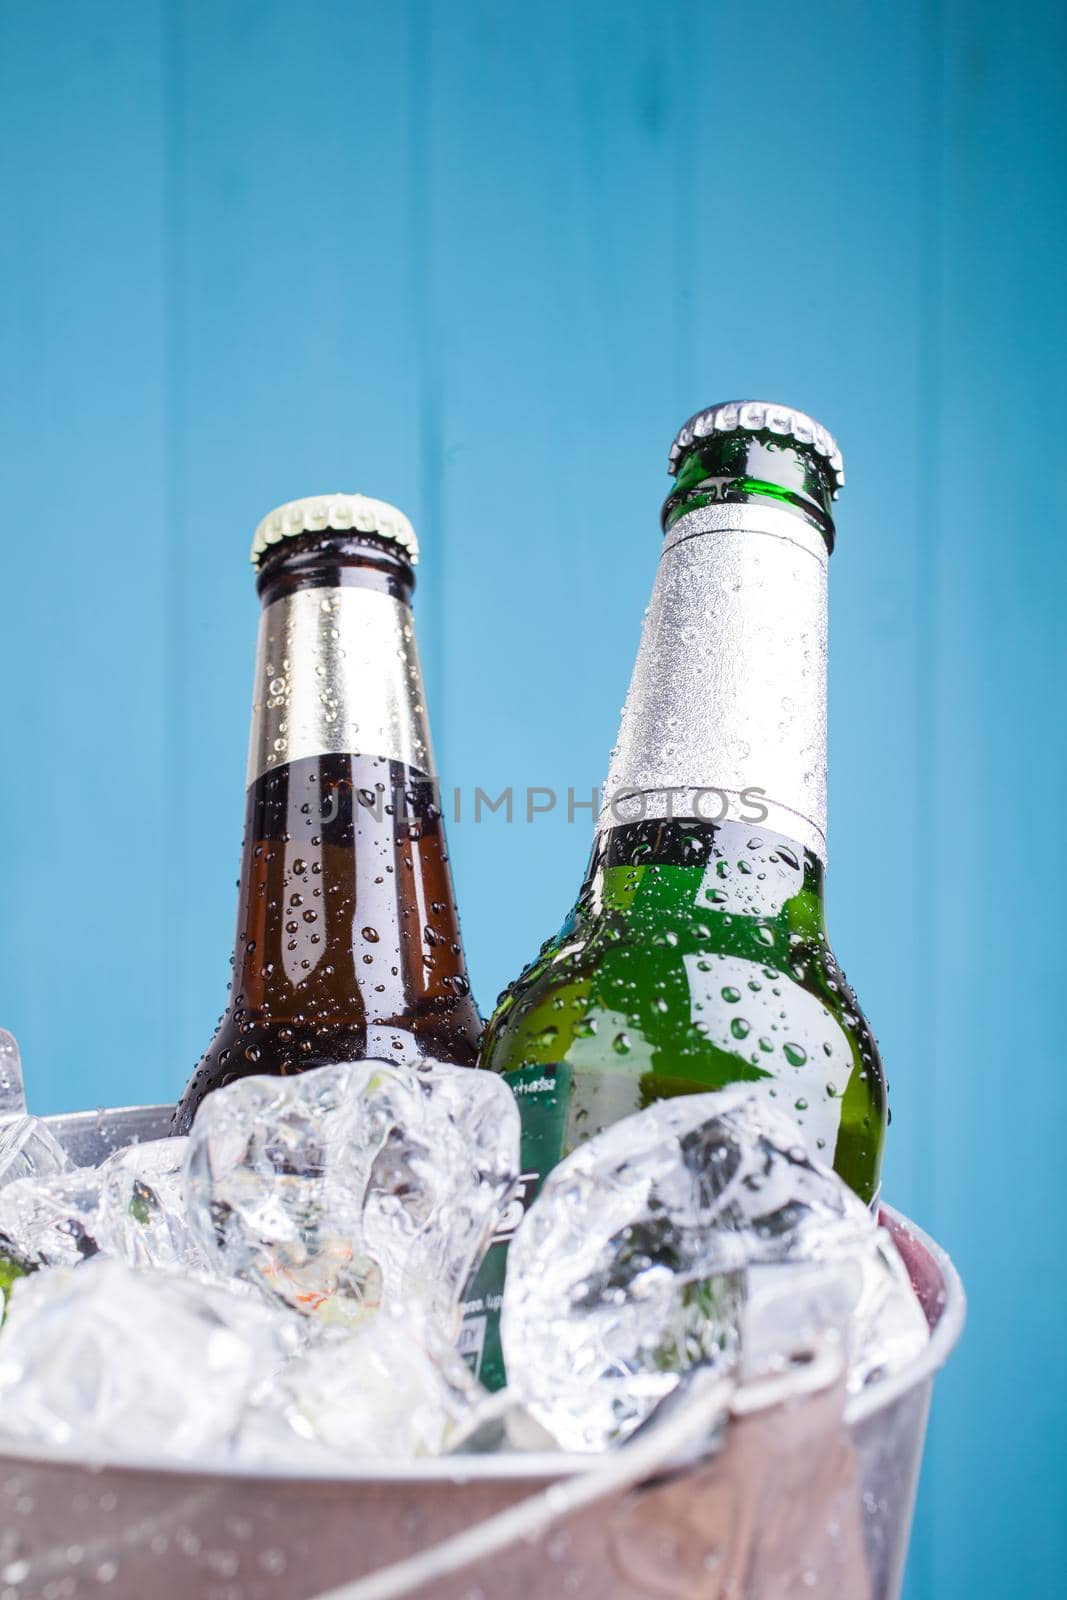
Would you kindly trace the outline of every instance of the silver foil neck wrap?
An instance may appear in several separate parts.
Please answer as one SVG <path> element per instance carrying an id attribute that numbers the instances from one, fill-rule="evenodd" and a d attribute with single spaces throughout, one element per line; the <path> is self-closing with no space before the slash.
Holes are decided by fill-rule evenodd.
<path id="1" fill-rule="evenodd" d="M 264 607 L 260 621 L 247 778 L 248 785 L 270 769 L 301 758 L 330 753 L 359 753 L 403 762 L 430 777 L 435 773 L 418 653 L 410 609 L 400 601 L 376 591 L 350 586 L 303 588 Z"/>
<path id="2" fill-rule="evenodd" d="M 827 551 L 820 535 L 792 512 L 748 504 L 701 507 L 676 521 L 666 538 L 605 788 L 600 830 L 640 818 L 689 817 L 762 824 L 826 859 Z"/>

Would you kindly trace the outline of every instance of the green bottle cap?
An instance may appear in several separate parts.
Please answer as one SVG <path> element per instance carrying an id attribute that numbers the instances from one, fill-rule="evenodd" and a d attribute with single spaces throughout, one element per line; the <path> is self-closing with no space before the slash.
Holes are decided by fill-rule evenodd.
<path id="1" fill-rule="evenodd" d="M 774 403 L 745 400 L 721 403 L 701 410 L 688 419 L 679 430 L 670 451 L 668 470 L 673 477 L 686 454 L 715 434 L 770 433 L 810 448 L 828 463 L 832 498 L 836 498 L 845 480 L 841 451 L 829 431 L 809 415 L 790 407 Z"/>

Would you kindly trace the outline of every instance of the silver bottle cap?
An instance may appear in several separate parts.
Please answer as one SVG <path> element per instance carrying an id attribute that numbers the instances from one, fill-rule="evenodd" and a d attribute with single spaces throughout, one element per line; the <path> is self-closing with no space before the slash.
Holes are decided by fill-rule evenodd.
<path id="1" fill-rule="evenodd" d="M 668 473 L 675 475 L 683 457 L 695 443 L 715 433 L 750 432 L 768 432 L 812 446 L 828 463 L 834 478 L 833 499 L 845 483 L 842 454 L 832 435 L 812 417 L 793 408 L 773 403 L 747 400 L 722 403 L 697 412 L 683 424 L 674 441 L 669 456 Z"/>
<path id="2" fill-rule="evenodd" d="M 278 507 L 264 518 L 256 529 L 251 550 L 251 561 L 257 568 L 269 549 L 281 541 L 304 533 L 330 530 L 372 533 L 392 541 L 403 549 L 412 565 L 418 562 L 418 541 L 411 523 L 402 512 L 385 502 L 358 494 L 333 494 L 295 500 Z"/>

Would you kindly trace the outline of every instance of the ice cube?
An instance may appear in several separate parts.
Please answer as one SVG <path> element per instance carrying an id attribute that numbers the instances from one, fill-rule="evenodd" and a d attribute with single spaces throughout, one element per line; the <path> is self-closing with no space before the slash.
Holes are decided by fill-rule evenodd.
<path id="1" fill-rule="evenodd" d="M 518 1113 L 510 1090 L 492 1074 L 430 1062 L 405 1065 L 370 1061 L 325 1066 L 295 1077 L 249 1077 L 217 1091 L 202 1104 L 190 1137 L 189 1218 L 218 1270 L 258 1283 L 288 1305 L 326 1320 L 352 1325 L 383 1304 L 419 1309 L 449 1338 L 457 1331 L 460 1299 L 518 1175 Z"/>
<path id="2" fill-rule="evenodd" d="M 188 1140 L 179 1138 L 144 1142 L 118 1150 L 98 1168 L 71 1168 L 43 1177 L 22 1177 L 0 1190 L 0 1251 L 27 1266 L 73 1266 L 101 1251 L 138 1266 L 180 1270 L 207 1270 L 208 1260 L 184 1218 L 184 1167 Z"/>
<path id="3" fill-rule="evenodd" d="M 13 1116 L 26 1114 L 26 1103 L 19 1046 L 14 1036 L 7 1029 L 0 1028 L 0 1116 Z"/>
<path id="4" fill-rule="evenodd" d="M 0 1187 L 25 1177 L 46 1177 L 71 1170 L 72 1165 L 70 1158 L 42 1119 L 29 1115 L 20 1115 L 0 1122 Z"/>
<path id="5" fill-rule="evenodd" d="M 663 1101 L 614 1125 L 576 1151 L 551 1173 L 511 1244 L 502 1318 L 504 1353 L 512 1386 L 537 1419 L 571 1449 L 596 1451 L 627 1437 L 694 1363 L 727 1369 L 738 1361 L 745 1301 L 754 1268 L 868 1258 L 876 1228 L 867 1208 L 833 1172 L 810 1159 L 794 1122 L 742 1088 Z M 839 1312 L 846 1323 L 872 1290 L 869 1285 Z"/>
<path id="6" fill-rule="evenodd" d="M 0 1436 L 77 1449 L 79 1455 L 163 1456 L 182 1460 L 231 1449 L 251 1395 L 266 1376 L 280 1369 L 300 1345 L 300 1320 L 225 1285 L 164 1273 L 133 1270 L 120 1262 L 100 1257 L 76 1269 L 45 1270 L 16 1283 L 0 1344 Z"/>
<path id="7" fill-rule="evenodd" d="M 25 1176 L 0 1189 L 0 1253 L 26 1266 L 74 1266 L 98 1253 L 98 1209 L 101 1179 L 98 1169 L 76 1168 L 45 1177 Z"/>
<path id="8" fill-rule="evenodd" d="M 929 1339 L 929 1326 L 889 1232 L 874 1227 L 866 1240 L 857 1240 L 842 1256 L 818 1261 L 755 1266 L 746 1273 L 746 1295 L 741 1321 L 742 1366 L 745 1377 L 759 1377 L 808 1359 L 820 1341 L 830 1335 L 838 1340 L 847 1366 L 847 1386 L 851 1394 L 905 1366 L 919 1354 Z"/>
<path id="9" fill-rule="evenodd" d="M 449 1445 L 450 1454 L 557 1453 L 560 1449 L 560 1443 L 507 1388 L 492 1394 L 483 1394 L 461 1429 L 452 1438 Z"/>
<path id="10" fill-rule="evenodd" d="M 467 1424 L 484 1393 L 452 1346 L 418 1317 L 386 1306 L 379 1315 L 351 1328 L 324 1327 L 311 1338 L 306 1349 L 278 1375 L 246 1422 L 238 1448 L 245 1459 L 291 1462 L 295 1455 L 303 1462 L 332 1458 L 408 1458 L 440 1455 Z"/>
<path id="11" fill-rule="evenodd" d="M 853 1393 L 902 1369 L 915 1359 L 929 1341 L 930 1330 L 925 1313 L 912 1286 L 904 1263 L 887 1229 L 880 1228 L 869 1251 L 861 1256 L 862 1288 L 852 1311 L 849 1332 L 849 1361 L 848 1384 Z"/>
<path id="12" fill-rule="evenodd" d="M 126 1261 L 129 1266 L 208 1272 L 211 1264 L 185 1214 L 185 1165 L 189 1143 L 185 1136 L 142 1142 L 115 1152 L 100 1168 L 100 1192 L 95 1235 L 102 1250 Z"/>

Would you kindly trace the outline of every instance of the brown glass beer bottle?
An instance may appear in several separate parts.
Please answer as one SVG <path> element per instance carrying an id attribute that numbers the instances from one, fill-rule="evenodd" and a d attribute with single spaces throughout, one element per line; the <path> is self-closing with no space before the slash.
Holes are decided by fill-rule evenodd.
<path id="1" fill-rule="evenodd" d="M 357 495 L 336 495 L 286 504 L 259 524 L 251 552 L 262 602 L 247 780 L 246 819 L 230 1003 L 177 1108 L 174 1131 L 187 1131 L 204 1096 L 247 1074 L 291 1074 L 334 1061 L 381 1057 L 402 1061 L 431 1055 L 462 1066 L 475 1064 L 481 1025 L 470 991 L 460 935 L 411 611 L 417 543 L 408 519 L 389 505 Z"/>

